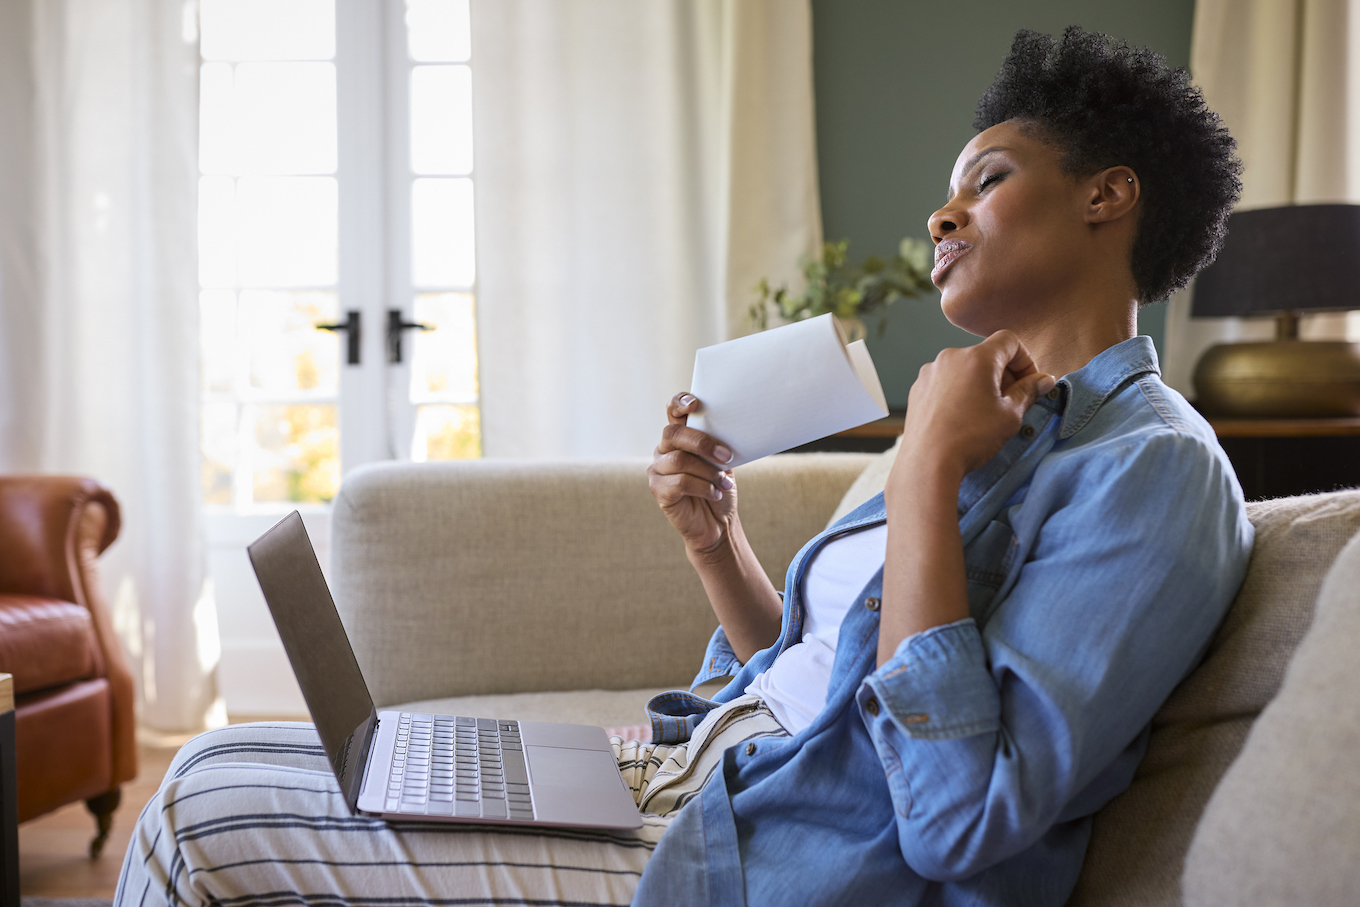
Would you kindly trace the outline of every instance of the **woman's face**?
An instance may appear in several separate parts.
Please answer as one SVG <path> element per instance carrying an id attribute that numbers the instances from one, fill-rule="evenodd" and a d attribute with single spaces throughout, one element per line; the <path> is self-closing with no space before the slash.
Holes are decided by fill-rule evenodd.
<path id="1" fill-rule="evenodd" d="M 942 310 L 952 323 L 981 337 L 1003 328 L 1020 331 L 1071 304 L 1069 291 L 1083 266 L 1089 228 L 1085 216 L 1090 188 L 1062 171 L 1059 150 L 1024 133 L 1017 121 L 1005 121 L 978 134 L 960 153 L 951 176 L 948 202 L 928 219 L 936 250 L 933 281 L 942 293 Z"/>

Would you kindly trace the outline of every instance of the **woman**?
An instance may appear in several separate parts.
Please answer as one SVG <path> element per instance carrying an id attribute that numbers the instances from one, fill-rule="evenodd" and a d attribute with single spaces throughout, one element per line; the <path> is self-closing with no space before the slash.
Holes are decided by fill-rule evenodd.
<path id="1" fill-rule="evenodd" d="M 702 401 L 678 394 L 649 474 L 653 494 L 681 536 L 721 621 L 695 683 L 731 676 L 712 701 L 677 691 L 653 700 L 654 743 L 616 743 L 648 824 L 637 834 L 523 831 L 381 822 L 347 815 L 308 726 L 240 727 L 202 736 L 184 749 L 140 823 L 120 884 L 119 901 L 425 901 L 449 903 L 744 903 L 1063 904 L 1077 879 L 1094 811 L 1126 787 L 1143 752 L 1151 715 L 1202 653 L 1244 574 L 1252 539 L 1236 480 L 1208 425 L 1159 379 L 1151 342 L 1134 334 L 1137 306 L 1166 297 L 1214 257 L 1239 188 L 1232 140 L 1186 79 L 1152 55 L 1070 28 L 1060 42 L 1024 31 L 979 107 L 976 136 L 958 156 L 945 205 L 930 218 L 942 304 L 949 320 L 987 339 L 966 350 L 945 350 L 912 386 L 903 443 L 885 489 L 806 546 L 793 563 L 782 599 L 760 569 L 740 527 L 733 474 L 711 464 L 731 459 L 720 442 L 684 425 Z"/>

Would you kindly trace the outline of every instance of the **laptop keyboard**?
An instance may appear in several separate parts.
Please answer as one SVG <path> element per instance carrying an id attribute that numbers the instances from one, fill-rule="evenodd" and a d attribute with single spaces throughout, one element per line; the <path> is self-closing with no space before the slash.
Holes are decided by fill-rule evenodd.
<path id="1" fill-rule="evenodd" d="M 533 820 L 534 815 L 518 722 L 510 721 L 401 712 L 386 798 L 386 809 L 395 812 L 478 818 Z"/>

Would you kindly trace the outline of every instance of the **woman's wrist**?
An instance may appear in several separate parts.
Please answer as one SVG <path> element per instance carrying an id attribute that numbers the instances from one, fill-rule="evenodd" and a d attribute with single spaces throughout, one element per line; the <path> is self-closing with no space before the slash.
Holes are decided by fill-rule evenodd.
<path id="1" fill-rule="evenodd" d="M 733 513 L 715 542 L 707 546 L 696 546 L 686 543 L 686 554 L 692 566 L 699 570 L 731 567 L 737 559 L 738 551 L 735 541 L 739 525 L 737 516 Z"/>
<path id="2" fill-rule="evenodd" d="M 897 457 L 885 491 L 885 500 L 891 513 L 894 504 L 909 504 L 910 500 L 933 496 L 946 496 L 952 501 L 956 498 L 966 471 L 959 459 L 951 457 L 936 447 L 917 448 L 904 446 Z"/>

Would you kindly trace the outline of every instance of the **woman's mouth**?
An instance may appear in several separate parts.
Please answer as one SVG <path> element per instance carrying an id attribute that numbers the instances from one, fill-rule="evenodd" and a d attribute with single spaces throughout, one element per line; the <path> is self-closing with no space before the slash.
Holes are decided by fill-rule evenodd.
<path id="1" fill-rule="evenodd" d="M 932 282 L 938 287 L 944 275 L 951 265 L 973 248 L 972 244 L 962 240 L 951 239 L 940 242 L 935 249 L 935 265 L 931 275 Z"/>

